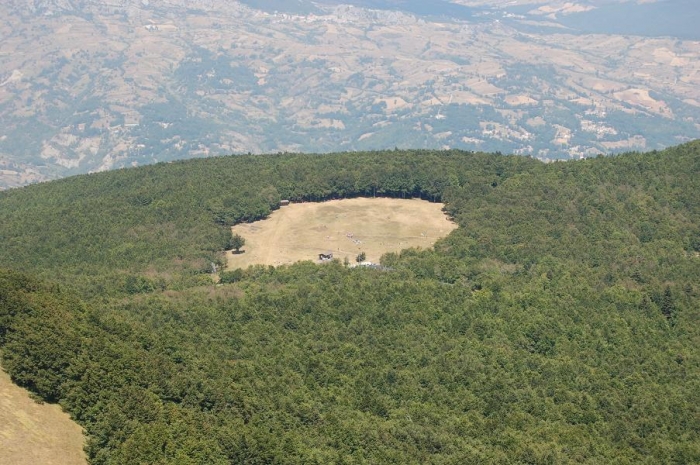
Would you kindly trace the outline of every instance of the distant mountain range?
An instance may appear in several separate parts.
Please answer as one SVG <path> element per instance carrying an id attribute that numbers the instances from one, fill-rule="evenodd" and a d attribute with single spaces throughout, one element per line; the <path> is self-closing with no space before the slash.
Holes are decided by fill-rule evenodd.
<path id="1" fill-rule="evenodd" d="M 700 137 L 700 34 L 696 31 L 700 13 L 688 0 L 651 2 L 555 1 L 520 0 L 504 6 L 492 0 L 430 1 L 391 0 L 318 1 L 116 0 L 106 3 L 95 0 L 10 0 L 0 5 L 0 189 L 68 175 L 171 160 L 233 153 L 293 151 L 316 152 L 395 148 L 454 148 L 515 153 L 546 159 L 568 159 L 629 150 L 656 149 Z"/>

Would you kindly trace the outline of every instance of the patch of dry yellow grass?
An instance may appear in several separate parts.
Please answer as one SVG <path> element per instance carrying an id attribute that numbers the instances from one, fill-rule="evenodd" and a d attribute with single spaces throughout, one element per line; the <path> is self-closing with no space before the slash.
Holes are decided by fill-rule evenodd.
<path id="1" fill-rule="evenodd" d="M 359 252 L 366 252 L 366 260 L 377 263 L 383 254 L 413 247 L 430 248 L 437 239 L 445 236 L 457 227 L 442 211 L 442 204 L 413 199 L 409 200 L 380 198 L 358 198 L 314 203 L 299 203 L 280 208 L 267 219 L 247 224 L 239 224 L 232 228 L 233 234 L 239 234 L 245 238 L 246 244 L 241 254 L 227 253 L 228 269 L 245 268 L 252 264 L 277 265 L 288 264 L 305 260 L 317 261 L 320 253 L 333 253 L 334 257 L 343 260 L 346 256 L 353 264 Z"/>
<path id="2" fill-rule="evenodd" d="M 8 374 L 0 369 L 0 465 L 83 465 L 88 464 L 83 451 L 84 439 L 81 427 L 72 421 L 68 415 L 58 405 L 40 404 L 31 399 L 27 391 L 13 384 Z"/>

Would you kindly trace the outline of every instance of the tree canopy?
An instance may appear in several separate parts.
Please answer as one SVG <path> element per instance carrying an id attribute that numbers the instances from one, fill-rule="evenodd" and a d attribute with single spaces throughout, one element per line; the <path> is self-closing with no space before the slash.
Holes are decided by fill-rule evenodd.
<path id="1" fill-rule="evenodd" d="M 233 250 L 237 253 L 239 253 L 241 248 L 245 245 L 246 241 L 245 240 L 242 236 L 238 234 L 234 234 L 231 238 L 228 245 L 228 248 Z"/>
<path id="2" fill-rule="evenodd" d="M 60 402 L 88 432 L 88 456 L 94 464 L 171 463 L 402 463 L 591 463 L 700 463 L 700 277 L 700 143 L 695 142 L 658 152 L 549 164 L 525 158 L 457 152 L 401 152 L 319 155 L 286 154 L 199 160 L 84 176 L 0 193 L 0 345 L 3 364 L 15 381 L 48 400 Z M 382 257 L 383 268 L 348 268 L 337 262 L 228 270 L 221 274 L 222 284 L 214 285 L 205 271 L 225 250 L 232 223 L 265 217 L 284 198 L 310 201 L 371 194 L 419 197 L 441 201 L 460 227 L 429 250 L 411 249 Z"/>

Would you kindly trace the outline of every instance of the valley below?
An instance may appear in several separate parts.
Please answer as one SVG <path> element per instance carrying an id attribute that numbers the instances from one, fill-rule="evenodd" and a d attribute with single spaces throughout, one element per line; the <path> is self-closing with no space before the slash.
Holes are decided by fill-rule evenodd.
<path id="1" fill-rule="evenodd" d="M 15 0 L 0 5 L 0 119 L 0 189 L 70 175 L 186 158 L 242 153 L 347 151 L 395 148 L 451 148 L 521 154 L 547 160 L 578 158 L 625 151 L 658 149 L 700 137 L 700 44 L 694 36 L 673 37 L 654 30 L 640 20 L 635 34 L 590 29 L 583 15 L 606 10 L 594 2 L 519 2 L 505 9 L 492 2 L 462 2 L 464 11 L 445 1 L 432 12 L 411 3 L 360 2 L 356 5 L 300 2 L 281 9 L 279 2 L 172 1 L 167 3 L 120 0 L 107 4 L 90 0 L 78 6 L 58 0 L 37 1 L 27 10 L 25 3 Z M 677 8 L 669 20 L 679 22 L 683 11 Z M 627 5 L 631 15 L 644 6 Z"/>

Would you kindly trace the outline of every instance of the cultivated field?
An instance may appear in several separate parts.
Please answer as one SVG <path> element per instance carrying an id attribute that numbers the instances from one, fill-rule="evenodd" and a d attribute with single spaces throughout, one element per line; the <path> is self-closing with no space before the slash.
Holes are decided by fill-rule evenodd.
<path id="1" fill-rule="evenodd" d="M 442 204 L 418 200 L 409 200 L 378 198 L 359 198 L 313 203 L 300 203 L 282 207 L 267 219 L 253 223 L 236 225 L 232 229 L 233 234 L 239 234 L 245 238 L 246 244 L 241 254 L 227 253 L 228 269 L 243 268 L 253 264 L 278 265 L 292 263 L 303 260 L 318 261 L 318 254 L 332 252 L 335 258 L 342 260 L 346 257 L 353 263 L 360 252 L 365 252 L 367 261 L 378 263 L 382 254 L 413 247 L 430 248 L 437 239 L 445 236 L 458 226 L 448 220 L 442 210 Z"/>
<path id="2" fill-rule="evenodd" d="M 0 369 L 0 465 L 83 465 L 87 463 L 83 450 L 84 438 L 81 427 L 72 421 L 68 415 L 57 405 L 38 404 L 30 398 L 28 392 L 12 383 L 9 376 Z"/>

